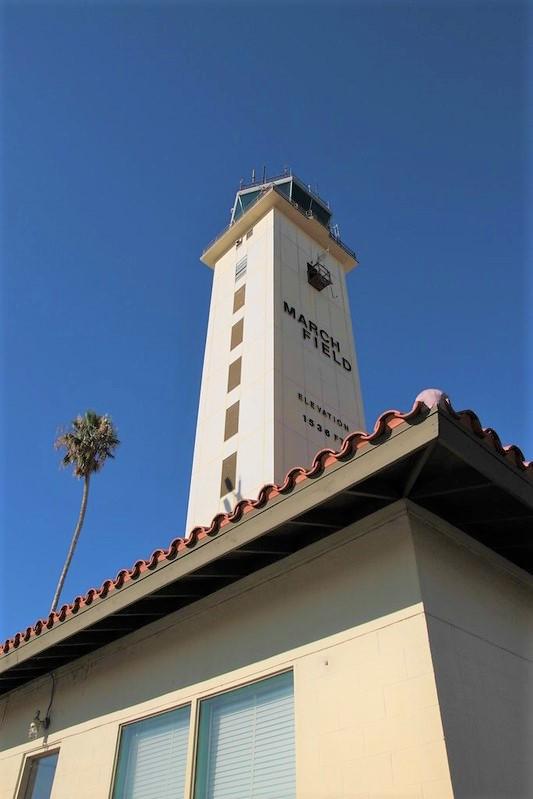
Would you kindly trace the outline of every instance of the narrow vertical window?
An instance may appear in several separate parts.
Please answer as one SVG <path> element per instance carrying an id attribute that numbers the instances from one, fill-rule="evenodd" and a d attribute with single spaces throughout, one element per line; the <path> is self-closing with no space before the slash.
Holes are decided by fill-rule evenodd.
<path id="1" fill-rule="evenodd" d="M 234 294 L 233 312 L 234 313 L 244 306 L 245 300 L 245 290 L 246 286 L 242 285 Z"/>
<path id="2" fill-rule="evenodd" d="M 241 380 L 242 358 L 240 357 L 230 364 L 228 372 L 228 381 L 227 390 L 228 392 L 232 390 L 240 384 Z"/>
<path id="3" fill-rule="evenodd" d="M 236 281 L 245 275 L 247 268 L 247 256 L 243 256 L 236 264 L 235 271 L 235 279 Z"/>
<path id="4" fill-rule="evenodd" d="M 223 460 L 222 467 L 220 497 L 224 496 L 235 489 L 236 481 L 236 469 L 237 453 L 235 452 L 230 455 Z"/>
<path id="5" fill-rule="evenodd" d="M 286 673 L 201 702 L 194 799 L 254 799 L 261 797 L 280 799 L 295 799 L 295 759 L 293 681 L 292 673 Z"/>
<path id="6" fill-rule="evenodd" d="M 188 738 L 189 732 L 190 706 L 180 708 L 124 726 L 121 735 L 118 762 L 112 799 L 184 799 Z"/>
<path id="7" fill-rule="evenodd" d="M 50 799 L 59 753 L 56 752 L 48 755 L 33 758 L 28 761 L 21 795 L 22 799 Z"/>
<path id="8" fill-rule="evenodd" d="M 226 410 L 224 440 L 227 440 L 233 436 L 238 432 L 239 414 L 239 400 Z"/>
<path id="9" fill-rule="evenodd" d="M 237 346 L 243 341 L 243 329 L 244 321 L 245 320 L 241 319 L 233 325 L 231 331 L 231 336 L 230 349 L 233 350 Z"/>

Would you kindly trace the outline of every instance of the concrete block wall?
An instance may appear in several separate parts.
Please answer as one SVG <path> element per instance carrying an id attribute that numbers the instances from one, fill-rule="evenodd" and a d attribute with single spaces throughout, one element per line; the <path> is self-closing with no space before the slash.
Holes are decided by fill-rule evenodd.
<path id="1" fill-rule="evenodd" d="M 461 532 L 417 510 L 411 522 L 426 615 L 432 656 L 455 796 L 464 799 L 524 799 L 533 795 L 533 581 L 530 576 Z"/>

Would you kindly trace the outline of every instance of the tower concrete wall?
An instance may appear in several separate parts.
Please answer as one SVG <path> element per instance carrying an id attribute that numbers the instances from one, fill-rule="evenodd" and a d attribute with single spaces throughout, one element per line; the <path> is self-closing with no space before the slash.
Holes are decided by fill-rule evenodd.
<path id="1" fill-rule="evenodd" d="M 208 525 L 216 513 L 230 511 L 241 498 L 255 498 L 262 485 L 271 482 L 281 483 L 290 467 L 309 464 L 318 450 L 328 446 L 337 449 L 348 432 L 365 427 L 344 267 L 306 232 L 280 210 L 273 207 L 220 257 L 215 265 L 198 416 L 187 522 L 187 531 L 196 525 Z M 318 259 L 331 273 L 332 284 L 320 292 L 308 283 L 307 264 Z M 223 465 L 234 456 L 234 464 L 229 463 L 231 485 L 222 487 Z M 232 368 L 240 373 L 237 383 L 229 376 Z M 231 415 L 231 433 L 228 437 L 228 410 Z"/>

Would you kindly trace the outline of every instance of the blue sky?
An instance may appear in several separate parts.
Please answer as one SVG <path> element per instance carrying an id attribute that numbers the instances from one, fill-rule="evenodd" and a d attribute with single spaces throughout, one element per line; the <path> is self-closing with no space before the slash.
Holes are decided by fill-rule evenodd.
<path id="1" fill-rule="evenodd" d="M 527 169 L 526 5 L 514 2 L 289 4 L 7 3 L 2 8 L 2 478 L 2 583 L 0 639 L 46 615 L 78 511 L 82 485 L 63 471 L 52 445 L 58 428 L 89 407 L 113 415 L 122 443 L 116 457 L 93 482 L 87 520 L 63 596 L 67 601 L 183 533 L 212 273 L 198 261 L 203 247 L 226 225 L 238 180 L 264 167 L 275 174 L 287 164 L 331 202 L 343 239 L 356 249 L 362 265 L 348 279 L 368 427 L 385 408 L 408 409 L 422 387 L 443 387 L 458 408 L 471 407 L 508 442 L 517 443 L 533 458 L 526 347 Z"/>

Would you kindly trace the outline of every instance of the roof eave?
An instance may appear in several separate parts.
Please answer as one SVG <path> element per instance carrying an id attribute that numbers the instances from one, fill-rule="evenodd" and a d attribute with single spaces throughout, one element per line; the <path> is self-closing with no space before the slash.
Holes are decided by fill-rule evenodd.
<path id="1" fill-rule="evenodd" d="M 14 667 L 42 654 L 50 648 L 64 644 L 74 635 L 88 629 L 104 619 L 112 617 L 144 598 L 209 564 L 215 563 L 225 554 L 259 538 L 269 531 L 288 521 L 321 505 L 324 498 L 340 493 L 416 449 L 423 447 L 438 436 L 438 415 L 435 410 L 423 422 L 415 426 L 401 425 L 392 431 L 389 439 L 378 446 L 366 445 L 350 461 L 333 463 L 318 478 L 304 480 L 288 494 L 281 494 L 268 502 L 264 509 L 249 511 L 239 521 L 230 523 L 212 538 L 205 538 L 188 551 L 173 560 L 158 564 L 153 570 L 145 572 L 122 588 L 80 609 L 76 615 L 69 616 L 64 621 L 0 657 L 0 694 L 2 675 Z"/>
<path id="2" fill-rule="evenodd" d="M 457 527 L 523 569 L 533 573 L 533 557 L 530 533 L 533 526 L 533 466 L 525 461 L 518 447 L 503 448 L 495 432 L 483 429 L 473 412 L 456 413 L 446 399 L 430 408 L 418 400 L 410 413 L 388 412 L 380 416 L 372 434 L 350 433 L 339 451 L 324 450 L 318 453 L 310 469 L 292 469 L 282 486 L 256 500 L 239 503 L 234 511 L 209 528 L 198 528 L 174 550 L 158 551 L 138 574 L 133 569 L 128 580 L 108 581 L 110 589 L 80 607 L 72 606 L 65 618 L 21 641 L 0 657 L 0 694 L 94 650 L 254 572 L 401 499 L 408 499 Z"/>

